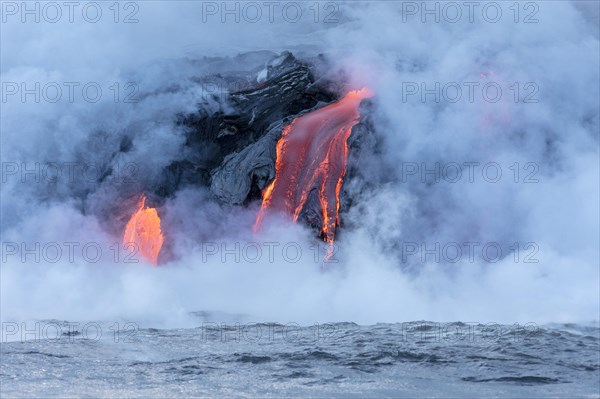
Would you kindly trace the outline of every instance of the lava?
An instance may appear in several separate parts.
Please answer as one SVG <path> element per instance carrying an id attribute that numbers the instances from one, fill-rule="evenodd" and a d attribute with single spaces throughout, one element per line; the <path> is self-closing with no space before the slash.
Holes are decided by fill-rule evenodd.
<path id="1" fill-rule="evenodd" d="M 321 232 L 325 242 L 333 245 L 336 227 L 339 223 L 340 192 L 346 170 L 348 151 L 347 140 L 351 133 L 352 127 L 359 121 L 360 115 L 358 109 L 362 100 L 373 95 L 369 89 L 364 88 L 360 90 L 351 91 L 338 101 L 329 105 L 297 118 L 284 128 L 282 135 L 276 146 L 276 177 L 262 192 L 263 199 L 261 209 L 256 217 L 255 231 L 259 228 L 266 213 L 274 211 L 286 214 L 296 222 L 313 190 L 317 190 L 318 199 L 322 214 Z"/>
<path id="2" fill-rule="evenodd" d="M 144 258 L 156 266 L 158 256 L 164 240 L 160 224 L 160 219 L 155 208 L 150 208 L 145 206 L 146 196 L 142 195 L 137 205 L 136 211 L 127 223 L 123 239 L 123 244 L 126 248 L 130 248 L 134 253 L 138 253 Z"/>

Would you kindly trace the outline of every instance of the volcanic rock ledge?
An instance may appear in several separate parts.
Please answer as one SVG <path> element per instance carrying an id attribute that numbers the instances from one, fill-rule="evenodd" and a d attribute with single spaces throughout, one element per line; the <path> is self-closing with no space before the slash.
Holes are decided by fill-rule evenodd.
<path id="1" fill-rule="evenodd" d="M 220 201 L 230 204 L 241 204 L 251 199 L 260 198 L 260 192 L 275 175 L 275 148 L 284 126 L 296 117 L 326 103 L 335 100 L 335 93 L 329 89 L 332 83 L 322 79 L 317 82 L 314 77 L 317 63 L 325 63 L 322 59 L 317 58 L 311 62 L 301 62 L 287 51 L 265 63 L 267 67 L 255 71 L 251 78 L 242 82 L 238 76 L 235 84 L 245 89 L 228 93 L 220 111 L 210 114 L 201 103 L 197 113 L 183 116 L 179 122 L 187 129 L 187 139 L 184 151 L 185 157 L 170 165 L 165 172 L 163 184 L 156 190 L 160 197 L 170 196 L 181 187 L 191 184 L 208 186 Z M 229 79 L 219 76 L 224 82 Z M 215 82 L 215 77 L 210 77 L 211 81 Z"/>
<path id="2" fill-rule="evenodd" d="M 238 152 L 227 155 L 222 164 L 211 172 L 211 190 L 221 201 L 231 204 L 243 204 L 249 196 L 253 184 L 260 190 L 264 189 L 275 176 L 276 145 L 281 135 L 284 124 L 281 120 L 275 123 L 262 138 Z"/>
<path id="3" fill-rule="evenodd" d="M 318 70 L 327 70 L 325 61 L 320 56 L 310 61 L 300 61 L 287 51 L 268 61 L 265 68 L 256 70 L 242 82 L 244 89 L 230 92 L 222 99 L 220 111 L 210 113 L 204 105 L 200 104 L 197 113 L 182 116 L 178 124 L 186 129 L 186 142 L 182 158 L 170 165 L 165 172 L 163 184 L 154 191 L 156 195 L 163 198 L 173 195 L 176 191 L 188 185 L 208 186 L 217 199 L 225 204 L 240 205 L 261 197 L 261 193 L 275 177 L 276 146 L 285 126 L 297 118 L 335 101 L 342 92 L 335 83 L 322 76 L 315 78 Z M 360 122 L 353 130 L 349 142 L 351 153 L 354 147 L 358 153 L 348 161 L 350 176 L 363 177 L 359 171 L 361 165 L 352 165 L 350 161 L 363 158 L 355 156 L 371 149 L 371 145 L 364 146 L 362 137 L 370 137 L 367 142 L 372 141 L 371 125 Z M 322 224 L 322 211 L 317 192 L 310 193 L 299 219 L 316 229 Z M 227 81 L 233 78 L 218 75 L 216 79 Z M 343 201 L 342 208 L 348 207 L 351 201 Z M 370 107 L 361 107 L 365 110 L 370 114 Z"/>

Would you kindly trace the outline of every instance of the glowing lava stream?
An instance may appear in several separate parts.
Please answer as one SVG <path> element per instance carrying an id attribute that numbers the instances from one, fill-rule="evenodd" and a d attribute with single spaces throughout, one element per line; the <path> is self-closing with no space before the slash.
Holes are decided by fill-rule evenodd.
<path id="1" fill-rule="evenodd" d="M 144 258 L 156 266 L 158 256 L 164 240 L 161 230 L 160 223 L 160 219 L 155 208 L 151 208 L 145 207 L 146 196 L 143 194 L 138 203 L 136 212 L 131 217 L 126 226 L 123 241 L 123 245 L 134 253 L 138 252 Z"/>
<path id="2" fill-rule="evenodd" d="M 362 100 L 373 95 L 369 89 L 363 89 L 349 92 L 339 101 L 294 119 L 283 131 L 276 147 L 276 176 L 272 183 L 263 190 L 262 206 L 257 216 L 254 231 L 258 230 L 267 211 L 282 212 L 292 217 L 293 221 L 297 220 L 312 190 L 316 188 L 322 212 L 322 221 L 321 232 L 326 242 L 333 245 L 336 226 L 339 222 L 340 193 L 346 169 L 348 150 L 347 142 L 353 126 L 359 121 L 360 115 L 358 109 Z"/>

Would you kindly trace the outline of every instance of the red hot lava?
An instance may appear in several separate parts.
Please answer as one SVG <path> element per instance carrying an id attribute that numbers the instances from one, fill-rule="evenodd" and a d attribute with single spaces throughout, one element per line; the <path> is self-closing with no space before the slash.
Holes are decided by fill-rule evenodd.
<path id="1" fill-rule="evenodd" d="M 333 244 L 336 227 L 339 221 L 340 192 L 346 170 L 348 150 L 347 142 L 353 126 L 359 121 L 360 115 L 358 109 L 362 100 L 373 95 L 369 89 L 363 89 L 349 92 L 339 101 L 295 119 L 284 129 L 276 148 L 276 176 L 272 183 L 263 190 L 263 202 L 255 224 L 255 231 L 259 228 L 267 211 L 281 212 L 292 217 L 293 221 L 297 220 L 312 190 L 316 188 L 322 213 L 321 233 L 327 243 Z"/>
<path id="2" fill-rule="evenodd" d="M 146 196 L 142 195 L 138 203 L 136 212 L 131 217 L 126 227 L 123 239 L 123 245 L 128 248 L 131 248 L 133 252 L 138 252 L 145 259 L 155 265 L 157 264 L 158 256 L 164 240 L 161 229 L 159 216 L 155 208 L 149 208 L 145 206 Z"/>

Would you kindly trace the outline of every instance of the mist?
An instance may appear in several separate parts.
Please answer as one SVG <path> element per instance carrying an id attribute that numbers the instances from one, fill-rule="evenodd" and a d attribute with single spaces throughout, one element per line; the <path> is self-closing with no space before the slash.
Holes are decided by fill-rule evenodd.
<path id="1" fill-rule="evenodd" d="M 2 224 L 1 312 L 3 320 L 55 319 L 74 320 L 128 320 L 155 327 L 191 326 L 199 323 L 194 311 L 222 312 L 250 321 L 295 322 L 306 326 L 316 322 L 350 321 L 362 324 L 424 320 L 509 323 L 598 322 L 600 243 L 598 132 L 600 123 L 598 4 L 565 1 L 540 3 L 535 15 L 520 2 L 519 23 L 506 5 L 498 22 L 488 22 L 477 9 L 471 22 L 466 13 L 455 22 L 422 15 L 412 2 L 339 3 L 316 14 L 306 4 L 297 23 L 276 13 L 253 22 L 206 8 L 208 2 L 144 2 L 119 14 L 120 21 L 134 11 L 135 23 L 115 23 L 112 11 L 104 7 L 104 18 L 92 24 L 75 15 L 74 21 L 22 23 L 18 15 L 2 15 L 3 55 L 1 63 L 2 97 Z M 287 49 L 300 58 L 323 54 L 331 68 L 327 76 L 344 78 L 347 88 L 369 87 L 373 92 L 371 122 L 376 145 L 361 149 L 359 174 L 345 185 L 343 194 L 352 198 L 352 206 L 343 210 L 333 259 L 324 262 L 325 247 L 307 227 L 284 220 L 271 220 L 257 235 L 251 231 L 261 202 L 238 206 L 220 204 L 207 188 L 185 188 L 158 206 L 169 252 L 156 269 L 143 261 L 128 263 L 128 255 L 119 245 L 122 236 L 124 200 L 161 180 L 165 168 L 180 156 L 186 138 L 176 116 L 196 111 L 199 103 L 209 112 L 225 111 L 228 105 L 209 96 L 197 77 L 227 71 L 255 71 L 262 61 L 238 64 L 235 57 L 242 52 L 267 51 L 275 55 Z M 64 90 L 56 103 L 44 96 L 9 94 L 7 82 L 29 87 L 55 82 Z M 91 81 L 103 89 L 97 102 L 88 101 L 80 89 Z M 54 179 L 44 174 L 44 165 L 59 165 L 62 174 Z M 70 99 L 63 82 L 78 82 Z M 488 93 L 481 90 L 486 83 L 495 84 Z M 91 163 L 97 171 L 78 169 Z"/>

